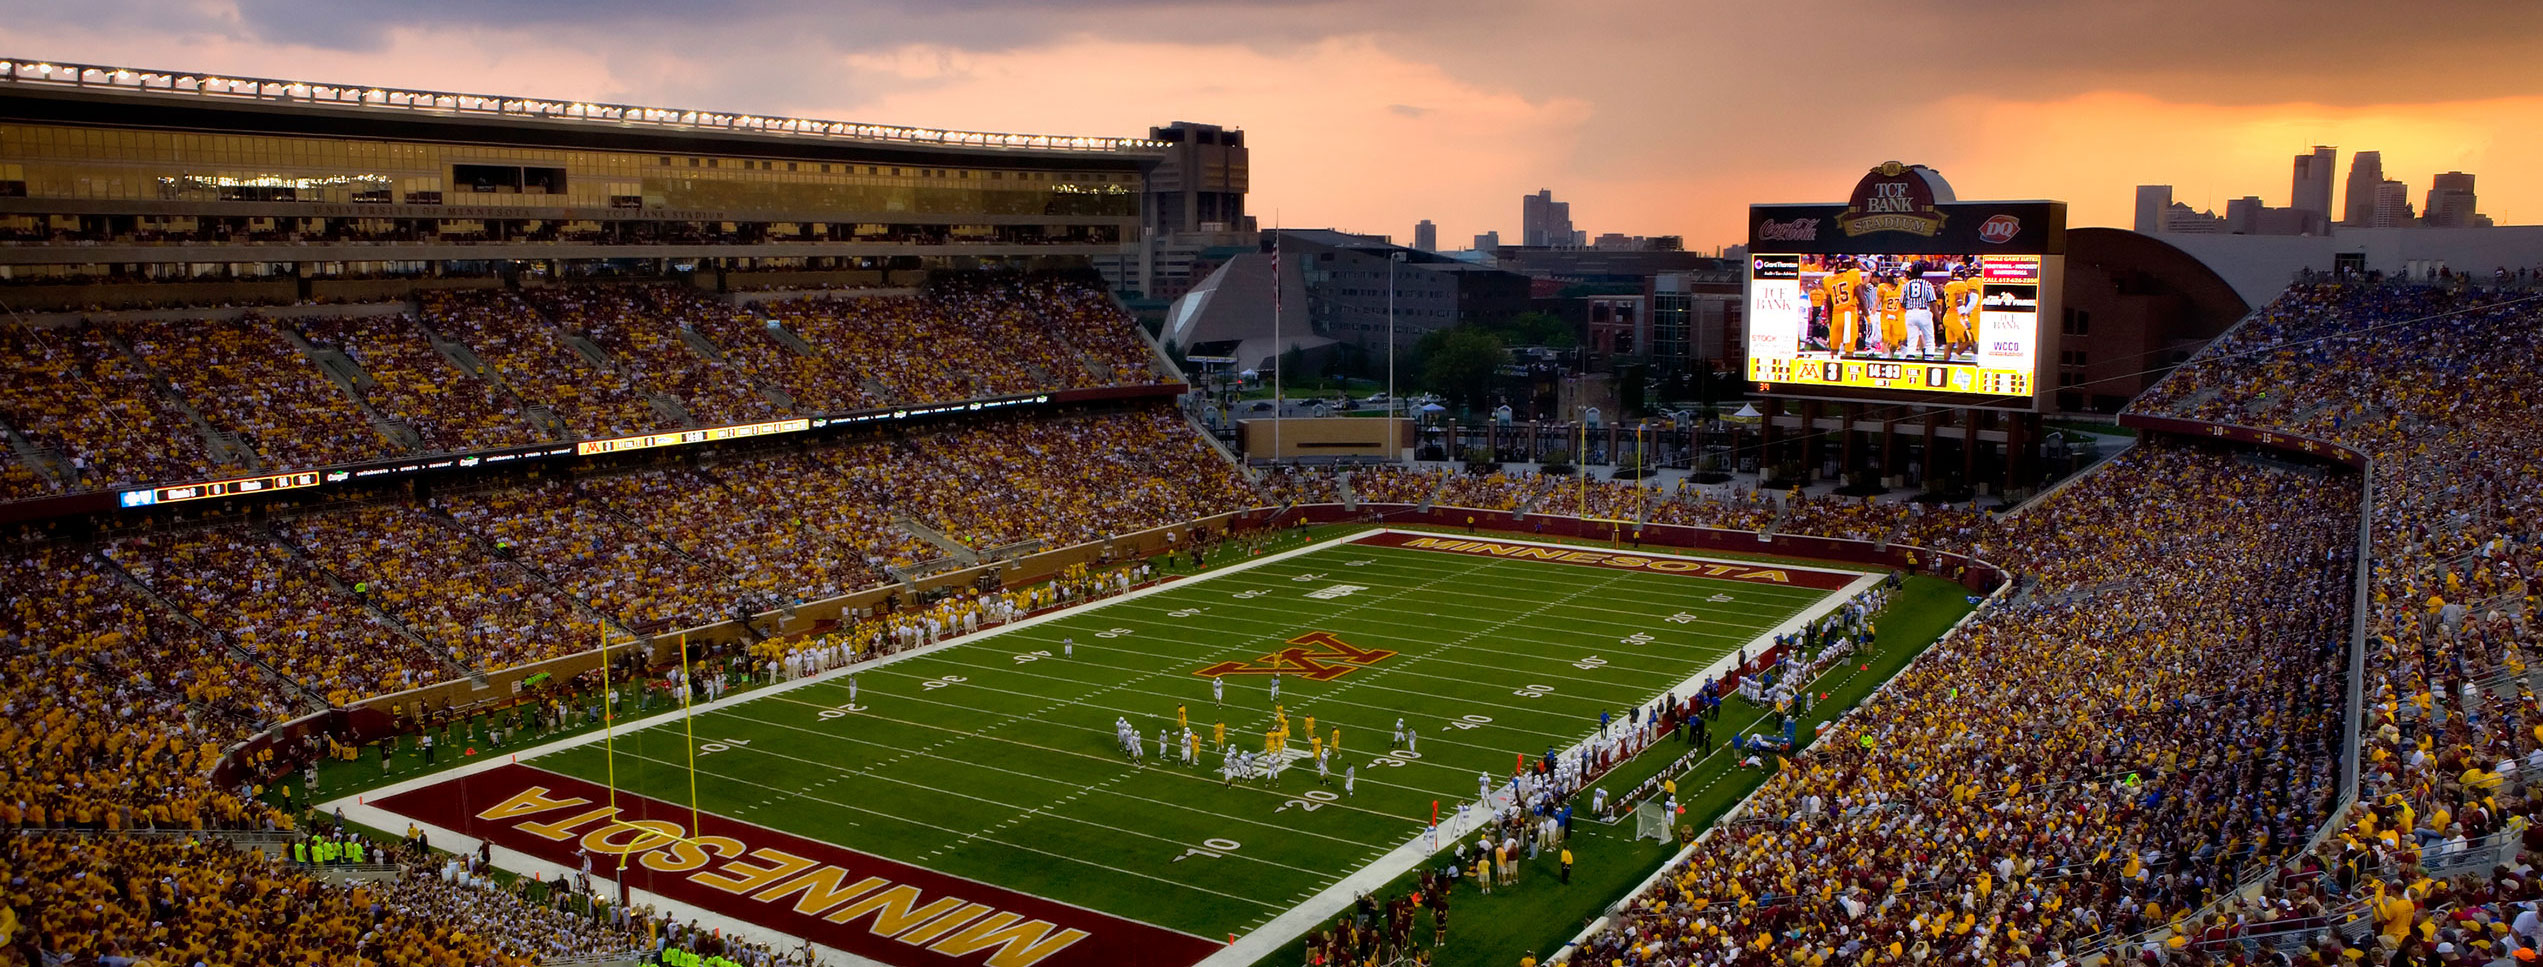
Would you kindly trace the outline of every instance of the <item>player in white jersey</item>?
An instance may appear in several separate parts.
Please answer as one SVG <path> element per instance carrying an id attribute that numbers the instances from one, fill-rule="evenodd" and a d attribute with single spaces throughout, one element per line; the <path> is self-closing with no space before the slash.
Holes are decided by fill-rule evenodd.
<path id="1" fill-rule="evenodd" d="M 1223 706 L 1224 679 L 1219 677 L 1212 677 L 1212 688 L 1214 705 Z"/>
<path id="2" fill-rule="evenodd" d="M 1904 342 L 1904 355 L 1930 359 L 1936 351 L 1934 309 L 1943 302 L 1940 290 L 1924 277 L 1922 263 L 1913 267 L 1901 290 L 1907 332 Z"/>
<path id="3" fill-rule="evenodd" d="M 1401 746 L 1405 743 L 1406 729 L 1405 724 L 1403 719 L 1399 717 L 1395 722 L 1393 735 L 1396 746 Z"/>
<path id="4" fill-rule="evenodd" d="M 1356 781 L 1356 764 L 1346 768 L 1344 783 L 1345 795 L 1356 795 L 1354 789 Z"/>
<path id="5" fill-rule="evenodd" d="M 1271 701 L 1275 703 L 1279 702 L 1280 677 L 1276 672 L 1270 679 L 1269 693 Z"/>

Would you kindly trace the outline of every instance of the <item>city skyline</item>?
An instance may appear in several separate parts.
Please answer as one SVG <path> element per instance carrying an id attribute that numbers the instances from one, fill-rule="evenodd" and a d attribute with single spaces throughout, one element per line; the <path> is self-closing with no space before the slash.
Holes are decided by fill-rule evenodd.
<path id="1" fill-rule="evenodd" d="M 1373 15 L 1347 2 L 1200 0 L 818 4 L 459 0 L 423 21 L 375 0 L 319 4 L 242 0 L 64 5 L 1 0 L 0 55 L 987 130 L 1131 136 L 1176 119 L 1241 128 L 1254 155 L 1248 207 L 1262 222 L 1396 235 L 1425 218 L 1446 238 L 1523 231 L 1510 199 L 1549 187 L 1590 234 L 1677 235 L 1695 250 L 1741 241 L 1747 204 L 1837 199 L 1866 168 L 1890 159 L 1933 166 L 1969 198 L 2061 198 L 2077 225 L 2129 226 L 2134 185 L 2168 183 L 2179 200 L 2206 209 L 2256 191 L 2276 205 L 2288 158 L 2316 144 L 2380 149 L 2384 172 L 2485 172 L 2480 207 L 2500 224 L 2543 222 L 2543 186 L 2515 174 L 2543 166 L 2543 134 L 2512 120 L 2543 114 L 2543 79 L 2520 69 L 2543 6 L 2470 2 L 2458 11 L 2486 29 L 2437 39 L 2377 29 L 2365 3 L 1935 5 L 1880 32 L 1816 31 L 1807 50 L 1776 43 L 1786 21 L 1745 6 L 1648 2 L 1450 4 L 1410 0 Z M 1893 61 L 1856 48 L 1872 43 L 1914 46 L 1947 40 L 1972 56 Z M 1797 18 L 1855 16 L 1841 4 L 1804 4 Z M 1816 118 L 1848 112 L 1860 123 L 1791 123 L 1793 104 Z M 587 32 L 605 15 L 611 40 L 593 45 Z"/>

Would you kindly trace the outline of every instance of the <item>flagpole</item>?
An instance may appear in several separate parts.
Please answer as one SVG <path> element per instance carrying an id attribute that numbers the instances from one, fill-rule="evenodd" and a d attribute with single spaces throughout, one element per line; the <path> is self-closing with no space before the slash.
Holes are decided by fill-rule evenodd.
<path id="1" fill-rule="evenodd" d="M 1289 407 L 1282 385 L 1282 356 L 1289 356 L 1289 352 L 1279 342 L 1279 283 L 1279 209 L 1272 209 L 1272 466 L 1279 469 L 1279 421 Z"/>

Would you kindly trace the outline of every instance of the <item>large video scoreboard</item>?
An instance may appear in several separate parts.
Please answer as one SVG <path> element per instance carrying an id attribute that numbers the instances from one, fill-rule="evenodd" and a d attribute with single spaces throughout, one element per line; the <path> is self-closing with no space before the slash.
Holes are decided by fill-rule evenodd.
<path id="1" fill-rule="evenodd" d="M 1956 202 L 1941 179 L 1922 167 L 1890 163 L 1870 170 L 1845 205 L 1752 205 L 1746 321 L 1748 378 L 1762 391 L 1787 396 L 2035 409 L 2044 397 L 2042 361 L 2053 357 L 2065 241 L 2065 205 L 2055 202 Z"/>

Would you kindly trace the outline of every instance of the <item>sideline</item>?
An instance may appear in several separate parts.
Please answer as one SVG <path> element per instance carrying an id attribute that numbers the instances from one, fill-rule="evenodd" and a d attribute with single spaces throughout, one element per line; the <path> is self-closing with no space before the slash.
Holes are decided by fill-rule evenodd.
<path id="1" fill-rule="evenodd" d="M 1198 967 L 1249 967 L 1348 908 L 1360 894 L 1377 890 L 1430 859 L 1442 844 L 1458 841 L 1483 825 L 1487 817 L 1510 802 L 1512 787 L 1505 783 L 1468 816 L 1443 820 L 1435 840 L 1427 832 L 1417 833 L 1373 862 L 1348 875 L 1194 965 Z M 1885 572 L 1865 572 L 1842 588 L 1825 592 L 1820 600 L 1752 639 L 1746 649 L 1752 652 L 1771 645 L 1775 637 L 1795 631 L 1833 611 L 1885 578 Z M 1735 651 L 1700 669 L 1678 684 L 1652 693 L 1646 703 L 1667 694 L 1689 694 L 1708 678 L 1721 676 L 1737 664 Z M 1336 542 L 1345 545 L 1374 534 L 1403 533 L 1464 538 L 1451 530 L 1402 527 L 1379 527 Z M 1550 543 L 1493 536 L 1495 542 L 1577 550 L 1583 545 Z M 1635 552 L 1636 556 L 1735 563 L 1691 555 Z M 1592 736 L 1588 734 L 1558 755 L 1575 756 Z"/>
<path id="2" fill-rule="evenodd" d="M 455 853 L 487 848 L 496 868 L 553 881 L 574 877 L 580 869 L 553 863 L 367 803 L 368 798 L 393 796 L 605 740 L 606 733 L 594 731 L 533 746 L 501 757 L 489 755 L 469 765 L 410 778 L 315 805 L 323 812 L 341 811 L 346 820 L 391 833 L 413 823 L 440 849 Z M 733 706 L 945 649 L 989 640 L 1004 634 L 1223 575 L 1253 569 L 1322 550 L 1344 540 L 1324 540 L 1199 573 L 1156 581 L 1125 593 L 1068 606 L 932 644 L 755 689 L 625 722 L 617 728 L 631 731 L 676 722 L 684 714 Z M 803 937 L 631 887 L 627 893 L 631 906 L 642 906 L 780 950 L 801 950 L 806 944 Z M 852 967 L 898 967 L 818 943 L 809 945 L 822 963 Z M 1054 897 L 1041 899 L 1087 909 Z M 941 873 L 952 880 L 971 880 Z"/>
<path id="3" fill-rule="evenodd" d="M 619 728 L 632 731 L 676 722 L 684 714 L 733 706 L 945 649 L 987 641 L 1001 635 L 1228 574 L 1264 566 L 1390 533 L 1465 539 L 1452 528 L 1377 526 L 1335 536 L 1197 574 L 1170 576 L 1128 592 L 1057 609 L 933 644 L 625 722 Z M 1510 801 L 1511 788 L 1505 784 L 1468 817 L 1443 821 L 1435 841 L 1427 831 L 1414 834 L 1389 851 L 1197 962 L 1193 967 L 1248 967 L 1347 908 L 1359 894 L 1380 888 L 1423 863 L 1437 851 L 1430 843 L 1453 842 L 1481 827 L 1486 817 Z M 393 833 L 408 823 L 417 826 L 440 848 L 453 852 L 486 848 L 498 868 L 551 880 L 571 878 L 580 871 L 366 803 L 368 798 L 401 794 L 608 739 L 608 734 L 596 730 L 451 769 L 414 777 L 316 804 L 321 811 L 341 811 L 346 820 Z M 631 906 L 642 906 L 780 950 L 810 949 L 823 963 L 858 967 L 898 967 L 755 923 L 631 887 L 627 892 Z M 1748 642 L 1745 650 L 1754 653 L 1840 607 L 1884 578 L 1887 572 L 1815 565 L 1811 569 L 1861 575 Z M 1645 702 L 1655 701 L 1665 694 L 1687 694 L 1737 665 L 1735 649 L 1671 686 L 1652 692 Z M 1751 562 L 1639 549 L 1635 556 L 1751 566 Z M 1577 550 L 1585 546 L 1493 535 L 1497 543 Z M 1592 736 L 1586 733 L 1559 755 L 1576 755 Z M 1051 902 L 1086 909 L 1058 898 L 1044 896 Z"/>

